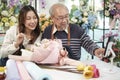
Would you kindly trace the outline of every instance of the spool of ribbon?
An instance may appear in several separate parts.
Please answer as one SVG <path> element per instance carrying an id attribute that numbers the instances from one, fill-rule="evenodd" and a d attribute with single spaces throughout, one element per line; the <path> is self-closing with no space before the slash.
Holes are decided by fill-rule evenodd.
<path id="1" fill-rule="evenodd" d="M 9 59 L 6 64 L 6 70 L 7 68 L 6 73 L 6 80 L 21 80 L 18 70 L 16 64 L 15 60 Z"/>
<path id="2" fill-rule="evenodd" d="M 44 72 L 43 69 L 42 69 L 34 63 L 32 62 L 24 61 L 23 63 L 25 66 L 27 70 L 31 76 L 33 80 L 52 80 L 51 76 Z"/>

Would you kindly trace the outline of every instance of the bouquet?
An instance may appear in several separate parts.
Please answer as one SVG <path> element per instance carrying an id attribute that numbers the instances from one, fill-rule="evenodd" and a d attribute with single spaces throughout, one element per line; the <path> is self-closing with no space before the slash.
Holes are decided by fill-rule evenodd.
<path id="1" fill-rule="evenodd" d="M 0 12 L 0 30 L 4 30 L 2 31 L 6 30 L 5 31 L 10 27 L 16 24 L 17 24 L 18 21 L 17 20 L 19 12 L 19 11 L 22 7 L 23 6 L 29 4 L 33 3 L 32 2 L 32 0 L 8 0 L 5 2 L 1 1 Z"/>
<path id="2" fill-rule="evenodd" d="M 87 5 L 82 6 L 81 5 L 79 9 L 76 5 L 72 5 L 72 8 L 70 14 L 70 19 L 71 23 L 73 23 L 77 24 L 84 29 L 85 29 L 86 33 L 87 33 L 89 29 L 92 29 L 93 31 L 93 29 L 98 27 L 98 20 L 96 15 L 95 12 L 90 9 L 89 9 Z"/>
<path id="3" fill-rule="evenodd" d="M 39 18 L 40 16 L 40 24 L 41 28 L 40 26 L 41 30 L 41 31 L 45 31 L 44 30 L 48 25 L 52 24 L 52 21 L 50 17 L 48 17 L 44 14 L 40 14 Z"/>
<path id="4" fill-rule="evenodd" d="M 113 18 L 114 14 L 115 16 L 117 12 L 118 13 L 120 14 L 116 7 L 117 4 L 120 4 L 120 1 L 118 0 L 105 0 L 105 16 L 108 17 Z"/>

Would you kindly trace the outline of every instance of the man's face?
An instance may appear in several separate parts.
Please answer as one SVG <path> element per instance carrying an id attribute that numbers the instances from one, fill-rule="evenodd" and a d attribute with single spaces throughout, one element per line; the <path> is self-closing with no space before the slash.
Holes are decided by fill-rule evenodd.
<path id="1" fill-rule="evenodd" d="M 59 29 L 64 30 L 69 24 L 69 14 L 68 10 L 67 10 L 63 8 L 57 8 L 53 16 L 52 17 L 53 23 L 54 23 L 56 27 L 61 28 Z"/>

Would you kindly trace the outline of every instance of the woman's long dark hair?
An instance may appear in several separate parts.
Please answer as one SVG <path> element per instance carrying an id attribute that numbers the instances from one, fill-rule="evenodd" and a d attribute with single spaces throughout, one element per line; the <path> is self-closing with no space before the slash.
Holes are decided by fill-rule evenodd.
<path id="1" fill-rule="evenodd" d="M 39 21 L 39 17 L 36 10 L 34 9 L 35 8 L 30 5 L 26 5 L 23 7 L 22 8 L 19 13 L 18 20 L 18 28 L 20 33 L 25 33 L 25 25 L 24 25 L 26 18 L 26 16 L 29 11 L 33 11 L 35 14 L 37 18 L 37 22 L 38 20 L 37 25 L 35 29 L 31 34 L 31 38 L 32 37 L 30 41 L 29 40 L 29 44 L 33 44 L 37 38 L 40 34 L 40 30 Z"/>

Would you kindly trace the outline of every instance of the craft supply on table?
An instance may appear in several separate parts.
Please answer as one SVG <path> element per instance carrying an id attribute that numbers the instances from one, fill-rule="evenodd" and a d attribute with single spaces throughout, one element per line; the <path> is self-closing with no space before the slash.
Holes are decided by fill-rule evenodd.
<path id="1" fill-rule="evenodd" d="M 32 79 L 24 65 L 21 61 L 16 61 L 17 66 L 21 79 L 22 80 L 34 80 L 36 79 Z"/>
<path id="2" fill-rule="evenodd" d="M 16 61 L 12 59 L 9 59 L 6 64 L 6 80 L 21 80 L 19 73 L 17 68 Z"/>
<path id="3" fill-rule="evenodd" d="M 39 66 L 32 62 L 24 61 L 23 62 L 23 63 L 25 66 L 27 70 L 31 76 L 33 80 L 52 80 L 52 77 L 45 72 L 44 72 L 42 68 L 39 67 Z"/>

